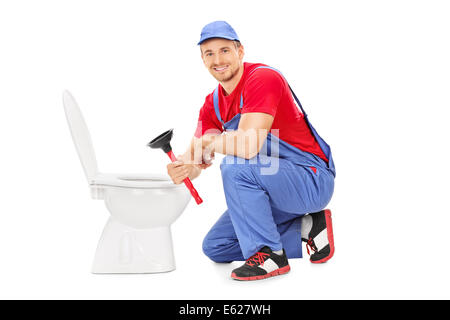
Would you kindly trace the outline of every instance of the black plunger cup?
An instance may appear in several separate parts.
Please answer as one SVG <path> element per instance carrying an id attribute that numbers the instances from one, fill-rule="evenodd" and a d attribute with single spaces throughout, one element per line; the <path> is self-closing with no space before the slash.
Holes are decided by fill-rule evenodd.
<path id="1" fill-rule="evenodd" d="M 161 149 L 168 155 L 172 162 L 178 161 L 173 152 L 170 143 L 173 133 L 173 129 L 170 129 L 157 137 L 147 144 L 149 147 L 155 149 Z M 198 194 L 192 183 L 189 178 L 183 179 L 183 181 L 188 189 L 195 200 L 197 204 L 201 204 L 203 201 Z"/>

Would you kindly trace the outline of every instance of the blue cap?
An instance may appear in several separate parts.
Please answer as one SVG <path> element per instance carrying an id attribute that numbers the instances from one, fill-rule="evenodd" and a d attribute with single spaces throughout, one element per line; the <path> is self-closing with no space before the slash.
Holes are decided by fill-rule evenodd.
<path id="1" fill-rule="evenodd" d="M 203 27 L 200 40 L 197 45 L 199 45 L 206 40 L 212 38 L 222 38 L 230 40 L 235 40 L 240 41 L 234 29 L 227 22 L 223 21 L 216 21 L 211 23 L 210 23 Z"/>

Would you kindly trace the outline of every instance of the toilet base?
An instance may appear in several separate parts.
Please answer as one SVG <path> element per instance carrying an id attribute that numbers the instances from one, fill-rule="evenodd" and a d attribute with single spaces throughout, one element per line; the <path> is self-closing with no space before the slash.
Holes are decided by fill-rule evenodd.
<path id="1" fill-rule="evenodd" d="M 170 226 L 161 227 L 157 227 L 149 229 L 138 229 L 127 226 L 117 221 L 114 217 L 110 217 L 104 228 L 103 232 L 98 244 L 91 273 L 98 274 L 149 273 L 169 272 L 175 270 L 175 263 Z"/>

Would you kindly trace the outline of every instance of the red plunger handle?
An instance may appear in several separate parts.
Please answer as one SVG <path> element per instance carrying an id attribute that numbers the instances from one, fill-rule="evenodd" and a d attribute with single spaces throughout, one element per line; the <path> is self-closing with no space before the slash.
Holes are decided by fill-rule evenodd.
<path id="1" fill-rule="evenodd" d="M 188 189 L 195 200 L 197 204 L 201 204 L 203 201 L 198 194 L 192 183 L 189 178 L 187 178 L 183 180 L 183 181 Z M 171 150 L 167 154 L 171 160 L 173 162 L 177 161 L 177 159 Z"/>

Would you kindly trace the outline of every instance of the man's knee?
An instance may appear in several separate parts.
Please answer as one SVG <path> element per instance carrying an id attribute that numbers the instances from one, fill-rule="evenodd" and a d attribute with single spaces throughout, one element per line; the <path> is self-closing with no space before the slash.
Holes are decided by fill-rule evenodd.
<path id="1" fill-rule="evenodd" d="M 224 257 L 220 255 L 217 244 L 217 240 L 214 241 L 208 238 L 208 234 L 204 239 L 202 245 L 202 249 L 204 253 L 207 257 L 213 261 L 219 263 L 228 262 L 230 262 L 225 260 Z"/>
<path id="2" fill-rule="evenodd" d="M 237 239 L 232 239 L 226 236 L 222 237 L 218 237 L 215 233 L 210 231 L 205 237 L 202 244 L 202 248 L 204 253 L 208 258 L 217 263 L 227 263 L 239 260 L 243 260 L 240 247 Z"/>

